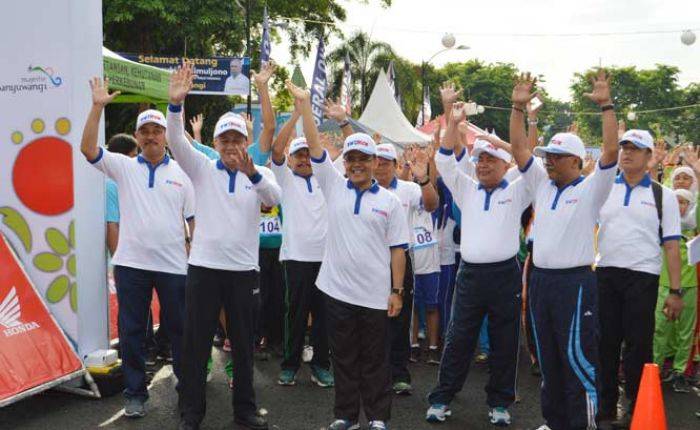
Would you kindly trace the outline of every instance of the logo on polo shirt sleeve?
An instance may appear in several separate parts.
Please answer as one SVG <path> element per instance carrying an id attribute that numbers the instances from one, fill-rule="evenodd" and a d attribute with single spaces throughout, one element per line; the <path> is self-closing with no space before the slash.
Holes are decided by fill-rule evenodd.
<path id="1" fill-rule="evenodd" d="M 377 208 L 373 208 L 371 209 L 372 213 L 375 213 L 386 218 L 388 218 L 389 214 L 384 210 Z"/>

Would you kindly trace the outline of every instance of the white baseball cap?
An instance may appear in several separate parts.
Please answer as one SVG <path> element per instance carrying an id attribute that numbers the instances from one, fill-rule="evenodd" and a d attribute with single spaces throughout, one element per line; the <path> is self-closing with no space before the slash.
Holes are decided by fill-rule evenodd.
<path id="1" fill-rule="evenodd" d="M 376 146 L 376 150 L 377 156 L 389 160 L 394 161 L 398 158 L 396 150 L 393 144 L 385 143 Z"/>
<path id="2" fill-rule="evenodd" d="M 166 119 L 162 112 L 154 109 L 149 109 L 140 113 L 137 118 L 136 125 L 136 130 L 148 123 L 153 123 L 161 126 L 165 128 L 167 127 Z"/>
<path id="3" fill-rule="evenodd" d="M 535 155 L 541 157 L 545 157 L 547 153 L 556 154 L 566 154 L 573 155 L 583 160 L 585 159 L 586 155 L 585 145 L 581 139 L 576 135 L 572 133 L 557 133 L 552 138 L 547 146 L 541 146 L 535 147 L 534 152 Z"/>
<path id="4" fill-rule="evenodd" d="M 308 145 L 305 137 L 299 137 L 294 139 L 293 139 L 290 145 L 289 151 L 289 155 L 291 155 L 302 149 L 308 149 L 309 147 Z"/>
<path id="5" fill-rule="evenodd" d="M 364 133 L 355 133 L 345 138 L 344 145 L 342 154 L 343 156 L 349 152 L 354 151 L 358 151 L 370 155 L 377 156 L 377 146 L 372 137 Z"/>
<path id="6" fill-rule="evenodd" d="M 502 148 L 498 148 L 491 143 L 485 140 L 480 139 L 476 139 L 473 146 L 472 153 L 472 161 L 477 163 L 480 153 L 487 153 L 506 162 L 506 163 L 510 163 L 512 158 L 510 154 Z"/>
<path id="7" fill-rule="evenodd" d="M 628 142 L 632 143 L 639 148 L 644 149 L 652 149 L 653 151 L 654 145 L 653 138 L 650 133 L 646 130 L 632 129 L 625 132 L 619 142 L 621 144 Z"/>
<path id="8" fill-rule="evenodd" d="M 220 117 L 215 126 L 214 133 L 214 138 L 215 138 L 224 133 L 232 130 L 237 132 L 241 134 L 247 138 L 248 134 L 246 123 L 244 119 L 240 116 L 235 114 L 227 113 Z"/>

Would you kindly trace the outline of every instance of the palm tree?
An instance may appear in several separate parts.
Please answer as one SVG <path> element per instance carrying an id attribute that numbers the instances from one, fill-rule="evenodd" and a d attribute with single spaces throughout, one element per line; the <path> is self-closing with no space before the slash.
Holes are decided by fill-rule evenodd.
<path id="1" fill-rule="evenodd" d="M 376 61 L 380 58 L 392 57 L 395 55 L 390 45 L 384 42 L 371 40 L 370 35 L 361 31 L 355 33 L 340 46 L 328 54 L 327 61 L 336 72 L 333 74 L 337 78 L 333 81 L 339 84 L 340 80 L 337 76 L 342 76 L 343 65 L 346 52 L 349 56 L 351 65 L 351 72 L 354 80 L 359 78 L 360 82 L 360 110 L 364 109 L 367 100 L 368 92 L 368 78 L 372 75 L 376 75 L 381 65 Z"/>

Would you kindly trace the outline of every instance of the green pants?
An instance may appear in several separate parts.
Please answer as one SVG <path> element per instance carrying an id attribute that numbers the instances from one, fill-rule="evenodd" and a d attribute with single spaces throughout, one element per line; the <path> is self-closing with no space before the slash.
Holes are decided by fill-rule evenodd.
<path id="1" fill-rule="evenodd" d="M 673 370 L 681 373 L 685 371 L 693 345 L 693 340 L 697 309 L 697 287 L 685 289 L 683 297 L 684 306 L 680 316 L 676 321 L 669 321 L 663 313 L 664 303 L 669 293 L 669 287 L 660 286 L 657 300 L 653 355 L 654 362 L 661 367 L 666 358 L 673 357 Z"/>

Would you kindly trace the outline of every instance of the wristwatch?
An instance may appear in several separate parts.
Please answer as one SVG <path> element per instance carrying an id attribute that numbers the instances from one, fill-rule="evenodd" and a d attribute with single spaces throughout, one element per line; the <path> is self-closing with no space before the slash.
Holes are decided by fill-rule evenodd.
<path id="1" fill-rule="evenodd" d="M 400 296 L 403 297 L 404 289 L 402 288 L 400 289 L 394 288 L 391 289 L 391 294 L 395 294 Z"/>
<path id="2" fill-rule="evenodd" d="M 682 288 L 677 288 L 679 289 L 670 289 L 669 294 L 675 295 L 679 297 L 683 297 L 684 292 Z"/>

